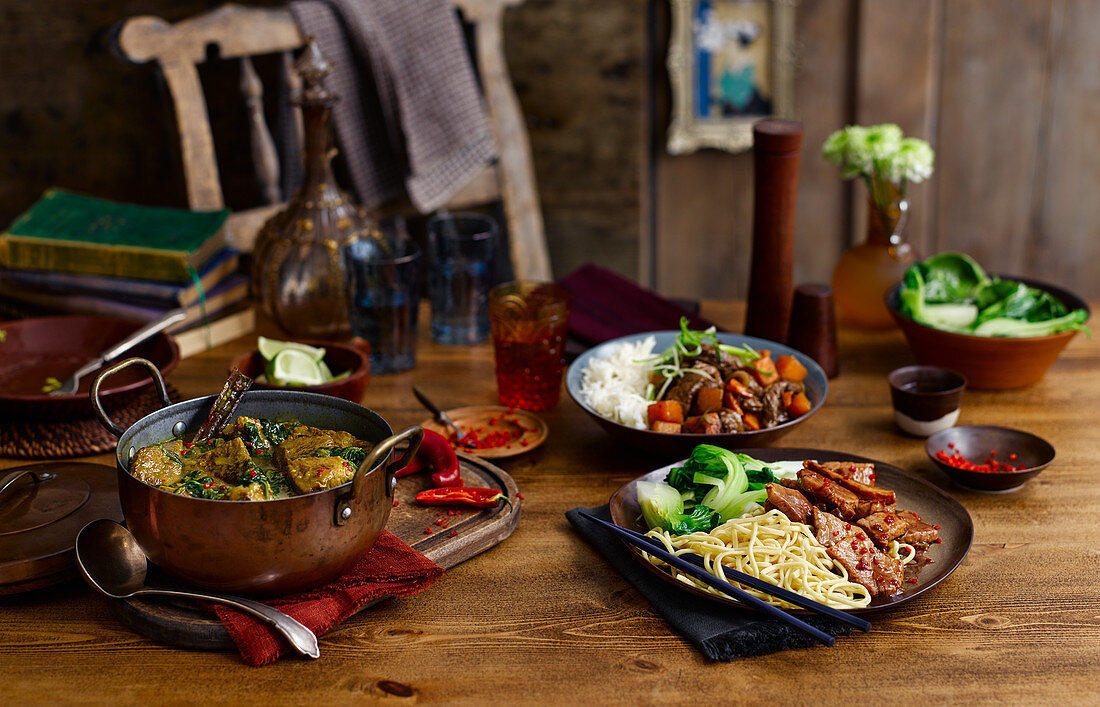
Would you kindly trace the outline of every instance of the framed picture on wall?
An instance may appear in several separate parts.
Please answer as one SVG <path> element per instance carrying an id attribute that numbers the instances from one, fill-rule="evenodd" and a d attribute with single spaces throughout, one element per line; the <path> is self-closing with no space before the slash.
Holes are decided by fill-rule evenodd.
<path id="1" fill-rule="evenodd" d="M 792 117 L 794 92 L 794 0 L 670 0 L 672 24 L 667 63 L 672 93 L 672 111 L 667 143 L 668 153 L 675 155 L 691 153 L 701 148 L 715 148 L 737 153 L 752 146 L 751 124 L 765 117 Z"/>

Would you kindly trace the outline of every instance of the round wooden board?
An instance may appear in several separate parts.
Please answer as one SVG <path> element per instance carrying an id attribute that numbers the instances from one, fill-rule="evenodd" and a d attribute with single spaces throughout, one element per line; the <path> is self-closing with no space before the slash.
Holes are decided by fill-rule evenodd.
<path id="1" fill-rule="evenodd" d="M 503 446 L 480 449 L 472 449 L 462 448 L 463 452 L 483 458 L 503 458 L 515 456 L 529 451 L 539 446 L 546 440 L 549 430 L 547 424 L 539 416 L 526 411 L 498 406 L 489 406 L 483 405 L 466 407 L 445 411 L 451 419 L 464 433 L 469 430 L 506 431 L 521 429 L 521 435 Z M 421 422 L 421 426 L 448 437 L 454 432 L 433 418 Z"/>
<path id="2" fill-rule="evenodd" d="M 386 528 L 426 557 L 447 570 L 497 544 L 509 536 L 518 524 L 522 504 L 517 485 L 510 475 L 483 459 L 459 453 L 461 473 L 465 485 L 499 488 L 513 501 L 511 505 L 503 503 L 494 508 L 481 510 L 463 509 L 462 517 L 450 520 L 447 532 L 424 533 L 425 528 L 431 528 L 441 508 L 414 503 L 415 495 L 430 486 L 428 473 L 399 478 L 395 497 L 398 503 L 391 513 Z M 129 628 L 156 641 L 184 647 L 211 650 L 236 650 L 235 646 L 225 627 L 212 612 L 186 602 L 134 598 L 124 600 L 108 599 L 109 609 L 113 616 Z M 170 586 L 176 582 L 150 563 L 149 585 Z M 377 603 L 380 599 L 362 606 L 360 610 Z"/>

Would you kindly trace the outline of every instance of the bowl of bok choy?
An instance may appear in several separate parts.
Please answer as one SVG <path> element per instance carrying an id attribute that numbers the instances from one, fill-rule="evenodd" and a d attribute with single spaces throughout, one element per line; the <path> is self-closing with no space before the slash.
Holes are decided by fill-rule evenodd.
<path id="1" fill-rule="evenodd" d="M 1022 277 L 991 275 L 969 256 L 956 253 L 942 253 L 909 267 L 901 283 L 889 291 L 885 303 L 903 332 L 918 363 L 942 367 L 965 375 L 971 389 L 1007 389 L 1024 387 L 1039 381 L 1078 331 L 1084 330 L 1091 311 L 1081 298 L 1056 286 Z"/>

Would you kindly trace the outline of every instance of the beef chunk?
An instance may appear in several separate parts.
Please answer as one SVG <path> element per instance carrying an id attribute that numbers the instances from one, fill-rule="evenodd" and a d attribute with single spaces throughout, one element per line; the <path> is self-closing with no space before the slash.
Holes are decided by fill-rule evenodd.
<path id="1" fill-rule="evenodd" d="M 886 548 L 891 541 L 904 535 L 908 529 L 909 525 L 907 521 L 893 513 L 877 512 L 859 519 L 856 523 L 867 531 L 880 547 Z"/>
<path id="2" fill-rule="evenodd" d="M 743 366 L 741 359 L 725 351 L 721 351 L 710 344 L 703 344 L 701 347 L 701 352 L 697 359 L 705 362 L 717 368 L 720 372 L 723 380 L 728 379 L 733 372 L 742 368 Z"/>
<path id="3" fill-rule="evenodd" d="M 865 587 L 872 596 L 889 595 L 900 591 L 903 575 L 903 570 L 900 560 L 885 554 L 876 547 L 861 528 L 845 522 L 833 515 L 814 507 L 812 514 L 816 537 L 831 557 L 847 571 L 849 579 Z"/>
<path id="4" fill-rule="evenodd" d="M 887 504 L 896 503 L 896 495 L 893 490 L 878 488 L 846 477 L 840 473 L 808 459 L 805 463 L 806 468 L 842 485 L 856 495 L 860 500 L 875 501 Z"/>
<path id="5" fill-rule="evenodd" d="M 725 408 L 718 411 L 718 415 L 722 426 L 722 432 L 740 432 L 744 430 L 744 424 L 741 415 L 735 411 Z"/>
<path id="6" fill-rule="evenodd" d="M 870 486 L 875 486 L 874 463 L 833 461 L 820 463 L 821 466 L 836 472 L 846 478 Z"/>
<path id="7" fill-rule="evenodd" d="M 801 490 L 810 495 L 816 500 L 836 509 L 837 514 L 846 519 L 854 518 L 859 500 L 857 496 L 851 491 L 837 483 L 805 468 L 798 472 Z"/>
<path id="8" fill-rule="evenodd" d="M 687 369 L 679 380 L 675 382 L 665 394 L 664 399 L 669 400 L 675 400 L 680 403 L 685 411 L 691 410 L 698 390 L 703 387 L 721 387 L 721 375 L 717 368 L 702 361 L 696 361 L 691 368 Z"/>
<path id="9" fill-rule="evenodd" d="M 902 511 L 897 514 L 908 523 L 908 528 L 905 534 L 899 538 L 900 542 L 915 545 L 922 545 L 936 542 L 939 538 L 938 530 L 934 527 L 924 522 L 915 512 L 909 511 Z"/>
<path id="10" fill-rule="evenodd" d="M 799 491 L 787 488 L 778 484 L 770 483 L 765 485 L 769 503 L 782 512 L 792 521 L 802 523 L 810 523 L 813 507 L 805 497 Z"/>
<path id="11" fill-rule="evenodd" d="M 780 380 L 767 386 L 762 399 L 763 407 L 763 427 L 773 427 L 788 421 L 789 416 L 781 401 L 784 393 L 792 393 L 802 392 L 802 385 L 788 381 Z"/>

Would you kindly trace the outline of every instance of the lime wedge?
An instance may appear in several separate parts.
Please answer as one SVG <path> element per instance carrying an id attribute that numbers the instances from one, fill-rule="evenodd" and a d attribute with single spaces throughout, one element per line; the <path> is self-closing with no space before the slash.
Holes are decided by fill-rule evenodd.
<path id="1" fill-rule="evenodd" d="M 275 340 L 261 336 L 258 337 L 257 348 L 266 361 L 271 362 L 282 352 L 288 350 L 292 350 L 300 352 L 307 355 L 315 362 L 320 362 L 323 358 L 325 354 L 325 349 L 310 346 L 305 344 Z"/>
<path id="2" fill-rule="evenodd" d="M 322 377 L 325 382 L 329 382 L 333 379 L 333 375 L 330 369 L 323 359 L 318 362 L 318 367 L 321 373 Z"/>
<path id="3" fill-rule="evenodd" d="M 280 384 L 287 385 L 316 385 L 326 382 L 318 363 L 310 354 L 293 348 L 289 348 L 281 351 L 274 357 L 272 369 L 272 378 Z"/>

